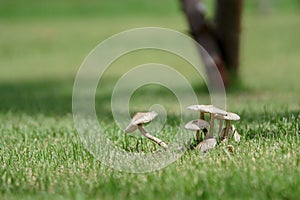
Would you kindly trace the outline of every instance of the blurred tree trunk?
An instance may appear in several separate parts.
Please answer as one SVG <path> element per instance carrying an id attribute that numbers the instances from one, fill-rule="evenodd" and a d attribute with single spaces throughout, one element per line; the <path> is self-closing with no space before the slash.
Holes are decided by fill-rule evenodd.
<path id="1" fill-rule="evenodd" d="M 211 25 L 205 17 L 205 8 L 203 2 L 196 0 L 180 0 L 182 5 L 183 10 L 186 16 L 190 26 L 191 34 L 197 42 L 203 46 L 203 47 L 213 59 L 222 77 L 225 86 L 227 86 L 235 81 L 238 75 L 239 59 L 240 33 L 241 28 L 242 0 L 216 0 L 215 24 Z M 215 80 L 209 73 L 211 66 L 206 65 L 210 81 Z"/>

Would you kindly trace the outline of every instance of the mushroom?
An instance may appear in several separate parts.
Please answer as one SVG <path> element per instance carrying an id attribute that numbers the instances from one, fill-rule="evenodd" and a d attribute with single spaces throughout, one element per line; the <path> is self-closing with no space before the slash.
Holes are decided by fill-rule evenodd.
<path id="1" fill-rule="evenodd" d="M 207 128 L 208 126 L 209 128 L 209 123 L 207 121 L 200 119 L 196 119 L 198 120 L 193 120 L 189 122 L 185 125 L 185 128 L 189 130 L 196 131 L 196 138 L 198 144 L 200 141 L 200 130 L 203 130 Z"/>
<path id="2" fill-rule="evenodd" d="M 215 114 L 222 115 L 226 115 L 227 113 L 227 112 L 223 110 L 213 106 L 214 105 L 191 105 L 193 106 L 189 106 L 188 109 L 198 111 L 200 111 L 200 119 L 204 119 L 204 113 L 210 113 L 210 126 L 209 135 L 208 133 L 207 138 L 211 138 L 213 137 L 214 121 L 214 116 Z"/>
<path id="3" fill-rule="evenodd" d="M 211 109 L 213 106 L 211 105 L 194 105 L 186 107 L 191 110 L 198 111 L 200 111 L 200 119 L 204 120 L 204 113 L 209 113 Z"/>
<path id="4" fill-rule="evenodd" d="M 130 133 L 136 130 L 137 129 L 146 137 L 151 140 L 163 147 L 165 149 L 169 148 L 168 147 L 168 145 L 164 142 L 158 138 L 157 138 L 146 132 L 144 128 L 143 127 L 144 124 L 147 123 L 151 122 L 158 114 L 154 111 L 150 111 L 152 112 L 137 112 L 133 117 L 130 123 L 125 130 L 125 133 Z"/>
<path id="5" fill-rule="evenodd" d="M 222 115 L 216 114 L 215 117 L 216 118 L 221 120 L 225 120 L 226 124 L 225 127 L 224 134 L 221 134 L 221 135 L 223 138 L 227 136 L 230 128 L 231 128 L 230 125 L 230 121 L 238 121 L 240 118 L 237 114 L 229 112 L 228 111 L 226 115 Z"/>
<path id="6" fill-rule="evenodd" d="M 207 139 L 206 139 L 198 144 L 196 147 L 196 149 L 200 150 L 200 152 L 205 153 L 209 150 L 215 147 L 217 143 L 217 140 L 214 138 L 209 138 Z"/>
<path id="7" fill-rule="evenodd" d="M 208 138 L 212 138 L 213 137 L 214 123 L 214 117 L 216 114 L 221 115 L 219 116 L 226 115 L 227 113 L 227 112 L 221 109 L 214 107 L 211 109 L 210 116 L 210 128 L 208 136 Z M 220 121 L 220 126 L 222 123 L 222 121 Z"/>
<path id="8" fill-rule="evenodd" d="M 240 134 L 236 131 L 236 129 L 234 125 L 232 125 L 230 130 L 232 131 L 232 135 L 235 142 L 240 142 L 240 138 L 241 138 Z"/>

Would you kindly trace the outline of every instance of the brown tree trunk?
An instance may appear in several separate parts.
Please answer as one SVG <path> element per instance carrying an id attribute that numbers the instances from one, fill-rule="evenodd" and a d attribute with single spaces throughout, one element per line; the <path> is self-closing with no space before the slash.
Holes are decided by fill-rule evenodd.
<path id="1" fill-rule="evenodd" d="M 197 0 L 180 0 L 182 5 L 183 10 L 186 16 L 190 26 L 191 33 L 195 40 L 205 49 L 215 62 L 223 80 L 225 86 L 228 86 L 230 82 L 235 82 L 229 79 L 229 73 L 232 74 L 231 78 L 236 78 L 238 73 L 239 59 L 239 48 L 241 16 L 242 6 L 242 0 L 216 0 L 217 6 L 216 5 L 215 28 L 206 20 L 204 6 L 202 2 Z M 211 84 L 214 82 L 214 78 L 210 72 L 212 69 L 211 63 L 205 63 L 206 58 L 204 61 Z"/>
<path id="2" fill-rule="evenodd" d="M 240 35 L 241 27 L 242 2 L 243 0 L 216 0 L 217 4 L 216 5 L 215 28 L 215 32 L 218 40 L 220 50 L 221 50 L 223 60 L 226 64 L 226 67 L 232 78 L 236 78 L 238 74 L 239 60 Z"/>

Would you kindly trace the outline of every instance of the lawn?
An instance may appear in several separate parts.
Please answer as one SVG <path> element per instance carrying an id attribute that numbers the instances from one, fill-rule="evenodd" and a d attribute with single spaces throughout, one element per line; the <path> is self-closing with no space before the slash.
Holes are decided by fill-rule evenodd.
<path id="1" fill-rule="evenodd" d="M 0 2 L 0 70 L 0 184 L 1 190 L 0 199 L 200 199 L 297 199 L 300 195 L 300 130 L 300 86 L 299 82 L 300 28 L 299 10 L 294 0 L 283 2 L 279 0 L 269 14 L 259 14 L 255 8 L 255 1 L 246 1 L 246 10 L 243 20 L 240 78 L 241 84 L 227 91 L 227 105 L 230 110 L 241 115 L 241 120 L 235 124 L 242 137 L 240 144 L 231 143 L 234 147 L 234 153 L 230 154 L 221 146 L 204 155 L 194 150 L 186 151 L 180 159 L 162 170 L 141 174 L 121 172 L 104 165 L 92 156 L 84 147 L 76 131 L 72 114 L 72 91 L 76 73 L 85 57 L 99 43 L 112 35 L 128 29 L 149 26 L 156 26 L 174 29 L 184 33 L 188 32 L 186 21 L 175 1 L 146 1 L 128 0 L 128 4 L 91 1 L 87 5 L 78 0 L 71 6 L 67 0 L 54 3 L 37 3 L 40 1 L 6 1 Z M 115 83 L 125 71 L 143 63 L 155 62 L 167 64 L 182 73 L 191 83 L 197 94 L 200 103 L 208 104 L 210 99 L 202 79 L 193 73 L 193 69 L 186 62 L 175 56 L 156 51 L 145 50 L 127 55 L 114 62 L 104 75 L 97 90 L 96 99 L 96 108 L 98 119 L 115 143 L 133 151 L 139 152 L 149 146 L 153 148 L 159 148 L 144 138 L 126 138 L 113 121 L 110 109 L 111 94 Z M 178 122 L 176 98 L 168 90 L 157 86 L 140 88 L 130 103 L 132 112 L 148 110 L 151 105 L 159 103 L 165 106 L 169 118 L 160 134 L 167 139 L 177 128 Z"/>

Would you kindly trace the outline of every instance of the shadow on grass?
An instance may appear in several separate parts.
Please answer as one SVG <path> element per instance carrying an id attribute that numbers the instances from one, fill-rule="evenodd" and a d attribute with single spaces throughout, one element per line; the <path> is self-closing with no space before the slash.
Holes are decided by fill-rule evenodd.
<path id="1" fill-rule="evenodd" d="M 244 112 L 240 113 L 241 121 L 237 123 L 238 128 L 238 132 L 247 140 L 265 138 L 270 138 L 278 140 L 284 138 L 285 140 L 291 137 L 295 137 L 295 136 L 299 138 L 300 134 L 299 126 L 300 120 L 300 110 L 298 109 L 294 110 L 290 110 L 286 108 L 283 108 L 279 111 L 275 111 L 265 108 L 265 110 L 261 112 L 253 113 L 248 113 Z"/>
<path id="2" fill-rule="evenodd" d="M 47 116 L 64 116 L 72 113 L 72 102 L 73 80 L 69 79 L 64 80 L 47 80 L 20 82 L 0 83 L 0 91 L 1 95 L 0 102 L 0 112 L 4 114 L 8 112 L 20 114 L 37 115 L 41 114 Z M 104 105 L 110 105 L 111 96 L 107 93 L 96 96 L 96 108 L 101 109 L 100 114 L 108 118 L 112 118 L 111 112 L 108 106 L 101 106 Z"/>
<path id="3" fill-rule="evenodd" d="M 34 115 L 42 114 L 48 116 L 63 116 L 72 113 L 72 98 L 73 84 L 74 80 L 68 79 L 63 80 L 43 80 L 35 81 L 13 82 L 8 82 L 0 83 L 0 91 L 1 95 L 0 102 L 0 111 L 3 115 L 8 112 L 23 114 Z M 95 102 L 96 102 L 96 110 L 102 118 L 103 115 L 108 119 L 112 119 L 111 106 L 111 97 L 114 81 L 108 80 L 103 84 L 105 88 L 101 88 L 101 93 L 97 91 Z M 159 100 L 155 97 L 159 97 L 161 101 L 163 100 L 167 101 L 171 98 L 175 98 L 174 94 L 164 88 L 163 90 L 158 87 L 142 91 L 135 96 L 138 98 L 147 99 L 148 104 L 150 101 L 155 102 Z M 200 91 L 204 93 L 207 91 Z"/>
<path id="4" fill-rule="evenodd" d="M 69 79 L 64 80 L 42 80 L 33 82 L 0 83 L 0 91 L 1 95 L 0 102 L 0 112 L 3 113 L 9 112 L 18 113 L 25 113 L 30 115 L 34 114 L 53 115 L 64 115 L 72 113 L 72 100 L 73 80 Z M 279 112 L 275 112 L 267 109 L 264 112 L 258 113 L 247 112 L 243 111 L 240 115 L 244 122 L 267 121 L 273 121 L 271 119 L 288 117 L 292 115 L 299 116 L 299 111 L 288 111 L 287 109 L 283 109 Z M 96 96 L 96 104 L 97 112 L 101 112 L 101 116 L 102 115 L 111 118 L 110 104 L 111 98 L 111 82 L 109 87 L 103 89 L 104 93 Z M 157 96 L 167 100 L 170 96 L 170 92 L 166 90 L 162 92 L 159 88 L 151 90 L 144 98 L 151 97 L 154 102 Z M 207 95 L 208 91 L 205 85 L 194 86 L 195 92 L 200 95 Z M 242 93 L 246 91 L 251 93 L 251 89 L 241 86 L 237 88 L 233 88 L 228 92 L 238 93 L 238 92 Z M 101 111 L 100 110 L 100 104 L 106 106 L 101 106 Z"/>
<path id="5" fill-rule="evenodd" d="M 265 122 L 274 123 L 275 123 L 280 119 L 289 119 L 292 117 L 299 117 L 300 113 L 300 110 L 290 110 L 287 108 L 282 107 L 280 111 L 275 111 L 265 108 L 264 111 L 258 112 L 245 112 L 245 110 L 240 113 L 241 119 L 242 119 L 244 123 L 257 123 L 257 124 Z"/>
<path id="6" fill-rule="evenodd" d="M 227 94 L 232 94 L 245 93 L 254 92 L 254 89 L 249 86 L 245 84 L 244 84 L 242 80 L 236 80 L 232 85 L 225 89 L 225 90 Z M 194 91 L 198 94 L 209 94 L 209 92 L 207 86 L 203 84 L 198 84 L 200 85 L 193 85 L 193 87 Z"/>
<path id="7" fill-rule="evenodd" d="M 16 113 L 23 113 L 31 115 L 37 114 L 52 115 L 64 115 L 72 112 L 72 88 L 73 84 L 72 80 L 54 80 L 41 80 L 41 81 L 1 83 L 0 86 L 1 97 L 0 100 L 0 112 L 3 113 L 9 112 Z"/>

